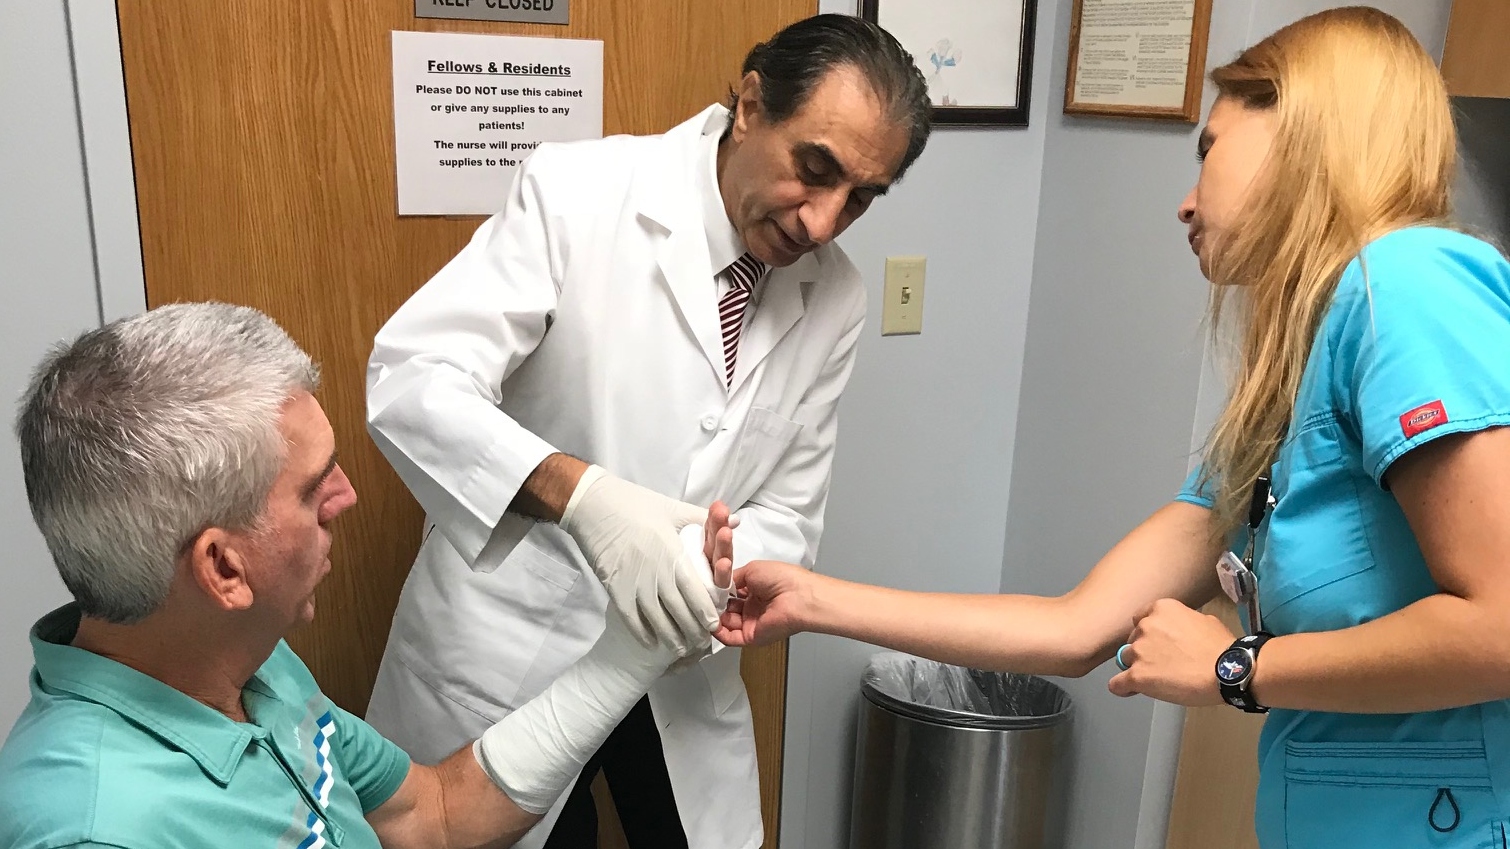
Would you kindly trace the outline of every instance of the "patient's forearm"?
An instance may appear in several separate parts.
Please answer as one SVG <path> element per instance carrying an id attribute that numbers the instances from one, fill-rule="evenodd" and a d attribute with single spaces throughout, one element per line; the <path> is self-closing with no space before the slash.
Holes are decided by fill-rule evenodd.
<path id="1" fill-rule="evenodd" d="M 384 849 L 479 849 L 511 846 L 539 821 L 539 815 L 521 809 L 487 777 L 468 746 L 454 753 L 435 766 L 412 765 L 401 787 L 390 799 L 367 816 Z"/>
<path id="2" fill-rule="evenodd" d="M 605 614 L 605 631 L 591 650 L 541 694 L 487 731 L 473 746 L 476 759 L 495 783 L 522 809 L 543 814 L 568 787 L 577 773 L 624 717 L 679 657 L 674 647 L 659 645 L 647 648 L 633 637 L 611 604 Z M 687 527 L 681 534 L 687 555 L 687 568 L 696 569 L 717 609 L 721 611 L 729 593 L 716 587 L 704 552 L 702 527 Z"/>
<path id="3" fill-rule="evenodd" d="M 604 633 L 590 651 L 541 694 L 490 728 L 472 745 L 459 750 L 434 767 L 414 765 L 398 793 L 368 818 L 386 849 L 508 847 L 525 834 L 568 788 L 582 767 L 650 687 L 678 657 L 670 647 L 646 648 L 630 635 L 613 607 L 608 607 Z"/>

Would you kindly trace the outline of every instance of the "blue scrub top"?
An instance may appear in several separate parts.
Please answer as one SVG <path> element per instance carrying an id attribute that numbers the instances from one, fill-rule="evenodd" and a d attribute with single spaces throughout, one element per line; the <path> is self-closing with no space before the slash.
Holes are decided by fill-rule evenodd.
<path id="1" fill-rule="evenodd" d="M 1443 436 L 1510 424 L 1510 265 L 1494 247 L 1464 234 L 1433 227 L 1414 227 L 1389 234 L 1371 243 L 1344 271 L 1307 362 L 1290 427 L 1271 474 L 1276 502 L 1266 521 L 1256 571 L 1265 628 L 1278 635 L 1343 629 L 1390 614 L 1438 591 L 1404 515 L 1383 481 L 1392 462 L 1419 445 Z M 1257 829 L 1263 849 L 1349 849 L 1353 847 L 1506 847 L 1510 823 L 1510 700 L 1415 715 L 1366 715 L 1280 710 L 1270 712 L 1260 743 Z M 1199 469 L 1187 482 L 1177 499 L 1210 508 L 1212 501 L 1198 487 Z"/>

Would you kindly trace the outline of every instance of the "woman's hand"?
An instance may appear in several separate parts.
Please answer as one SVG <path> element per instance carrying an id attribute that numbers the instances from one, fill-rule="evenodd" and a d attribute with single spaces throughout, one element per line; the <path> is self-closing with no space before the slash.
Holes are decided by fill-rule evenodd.
<path id="1" fill-rule="evenodd" d="M 775 561 L 753 561 L 734 573 L 735 594 L 713 636 L 728 646 L 758 646 L 780 641 L 803 629 L 806 613 L 812 602 L 812 587 L 820 577 L 797 565 Z"/>
<path id="2" fill-rule="evenodd" d="M 1216 660 L 1237 639 L 1217 617 L 1201 613 L 1174 599 L 1163 599 L 1155 602 L 1137 616 L 1121 658 L 1129 668 L 1111 679 L 1107 688 L 1114 694 L 1125 697 L 1139 694 L 1188 707 L 1223 704 L 1215 675 Z"/>

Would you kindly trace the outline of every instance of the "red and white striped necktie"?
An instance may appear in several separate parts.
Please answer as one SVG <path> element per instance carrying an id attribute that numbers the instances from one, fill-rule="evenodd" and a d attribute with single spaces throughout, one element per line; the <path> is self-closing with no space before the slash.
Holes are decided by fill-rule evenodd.
<path id="1" fill-rule="evenodd" d="M 735 370 L 739 339 L 744 321 L 744 313 L 752 294 L 755 283 L 766 273 L 767 266 L 749 253 L 746 253 L 724 270 L 723 274 L 731 285 L 719 302 L 719 315 L 726 362 L 726 385 L 731 386 Z"/>

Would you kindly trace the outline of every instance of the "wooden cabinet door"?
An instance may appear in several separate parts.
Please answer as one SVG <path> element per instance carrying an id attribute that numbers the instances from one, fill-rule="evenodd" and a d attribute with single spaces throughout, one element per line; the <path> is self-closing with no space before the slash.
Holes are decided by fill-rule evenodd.
<path id="1" fill-rule="evenodd" d="M 1257 849 L 1254 815 L 1258 774 L 1256 752 L 1264 717 L 1247 714 L 1226 705 L 1187 709 L 1177 770 L 1175 791 L 1171 808 L 1166 849 Z M 1235 607 L 1222 597 L 1204 607 L 1202 611 L 1219 617 L 1235 632 L 1242 632 Z"/>
<path id="2" fill-rule="evenodd" d="M 1454 0 L 1442 62 L 1442 72 L 1451 94 L 1457 96 L 1510 98 L 1510 3 L 1505 0 Z"/>

